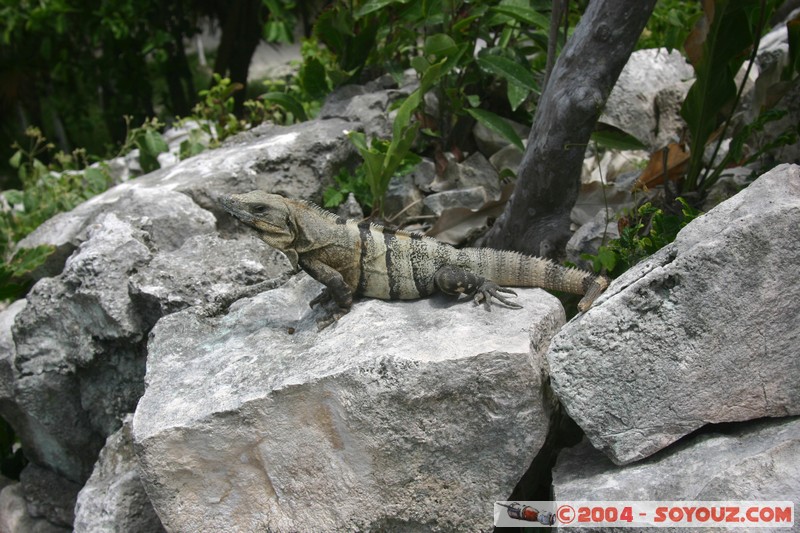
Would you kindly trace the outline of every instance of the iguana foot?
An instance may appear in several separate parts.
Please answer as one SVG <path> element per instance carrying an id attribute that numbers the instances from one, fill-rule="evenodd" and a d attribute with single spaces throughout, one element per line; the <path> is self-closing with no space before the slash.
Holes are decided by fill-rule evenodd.
<path id="1" fill-rule="evenodd" d="M 487 310 L 491 310 L 491 298 L 493 297 L 510 308 L 518 309 L 523 307 L 498 293 L 503 293 L 510 294 L 516 297 L 518 295 L 513 290 L 501 287 L 495 283 L 487 280 L 475 291 L 474 297 L 474 301 L 476 305 L 482 302 Z"/>
<path id="2" fill-rule="evenodd" d="M 438 289 L 447 294 L 472 296 L 476 304 L 483 302 L 487 310 L 491 310 L 491 298 L 493 297 L 510 308 L 522 308 L 522 306 L 511 301 L 498 293 L 504 293 L 516 296 L 516 293 L 512 290 L 501 287 L 496 283 L 488 280 L 483 277 L 458 267 L 448 265 L 441 268 L 435 273 L 434 280 Z"/>
<path id="3" fill-rule="evenodd" d="M 338 308 L 317 320 L 318 331 L 321 331 L 336 322 L 345 315 L 349 312 L 349 309 Z"/>
<path id="4" fill-rule="evenodd" d="M 350 306 L 344 307 L 337 303 L 332 291 L 325 287 L 319 295 L 309 302 L 311 309 L 318 304 L 321 308 L 332 307 L 329 313 L 317 320 L 318 330 L 322 330 L 339 320 L 350 311 Z M 352 298 L 348 301 L 352 304 Z"/>
<path id="5" fill-rule="evenodd" d="M 315 305 L 319 305 L 323 307 L 329 303 L 333 298 L 330 290 L 326 286 L 318 296 L 313 299 L 309 302 L 309 307 L 313 308 Z"/>

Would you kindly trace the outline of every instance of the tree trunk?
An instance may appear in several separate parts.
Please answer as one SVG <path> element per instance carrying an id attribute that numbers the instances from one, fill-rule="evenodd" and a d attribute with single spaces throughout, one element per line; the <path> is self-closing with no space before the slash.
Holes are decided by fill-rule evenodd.
<path id="1" fill-rule="evenodd" d="M 262 7 L 260 0 L 240 0 L 233 3 L 230 12 L 226 13 L 222 29 L 222 34 L 214 70 L 218 74 L 223 75 L 228 74 L 232 82 L 241 84 L 245 89 L 247 84 L 247 76 L 250 63 L 261 37 L 266 12 Z M 246 95 L 244 89 L 234 94 L 234 112 L 240 117 Z"/>
<path id="2" fill-rule="evenodd" d="M 558 257 L 570 236 L 570 212 L 577 198 L 584 154 L 596 122 L 654 7 L 656 0 L 592 0 L 557 61 L 537 108 L 525 153 L 519 169 L 515 191 L 503 213 L 478 244 L 503 249 L 511 249 L 534 255 Z"/>

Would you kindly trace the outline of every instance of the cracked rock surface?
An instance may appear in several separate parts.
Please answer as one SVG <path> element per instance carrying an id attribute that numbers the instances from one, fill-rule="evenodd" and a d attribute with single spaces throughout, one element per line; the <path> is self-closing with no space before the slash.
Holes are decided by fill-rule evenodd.
<path id="1" fill-rule="evenodd" d="M 619 277 L 589 312 L 571 321 L 555 336 L 548 355 L 553 389 L 573 419 L 582 427 L 592 444 L 622 465 L 648 456 L 707 423 L 739 421 L 800 414 L 800 327 L 800 286 L 797 282 L 797 266 L 800 262 L 800 165 L 782 165 L 761 176 L 750 187 L 686 226 L 673 243 Z"/>

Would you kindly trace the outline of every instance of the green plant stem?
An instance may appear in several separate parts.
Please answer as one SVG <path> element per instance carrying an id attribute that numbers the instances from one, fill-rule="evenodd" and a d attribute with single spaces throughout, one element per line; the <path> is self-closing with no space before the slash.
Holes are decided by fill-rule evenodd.
<path id="1" fill-rule="evenodd" d="M 727 162 L 727 158 L 721 163 L 715 167 L 713 165 L 723 142 L 725 138 L 725 134 L 732 121 L 735 111 L 738 107 L 748 79 L 751 70 L 756 60 L 764 23 L 764 19 L 766 11 L 766 0 L 761 0 L 761 7 L 753 47 L 744 76 L 741 82 L 734 100 L 732 109 L 724 123 L 710 161 L 711 168 L 707 169 L 699 181 L 698 188 L 701 193 L 716 182 L 724 167 Z"/>

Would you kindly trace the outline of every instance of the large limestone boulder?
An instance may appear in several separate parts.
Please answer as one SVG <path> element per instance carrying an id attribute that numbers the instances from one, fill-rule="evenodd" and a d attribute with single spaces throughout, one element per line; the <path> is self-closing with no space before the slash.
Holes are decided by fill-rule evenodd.
<path id="1" fill-rule="evenodd" d="M 690 86 L 686 81 L 694 78 L 693 68 L 677 50 L 668 51 L 664 48 L 639 50 L 633 53 L 625 66 L 608 98 L 604 109 L 599 121 L 616 127 L 632 135 L 645 144 L 651 151 L 659 149 L 666 145 L 679 130 L 683 122 L 680 116 L 680 106 Z"/>
<path id="2" fill-rule="evenodd" d="M 128 415 L 119 430 L 107 439 L 106 445 L 101 451 L 93 473 L 78 495 L 75 507 L 74 533 L 159 533 L 165 531 L 142 485 L 131 436 L 131 427 L 132 415 Z"/>
<path id="3" fill-rule="evenodd" d="M 715 427 L 710 433 L 698 435 L 635 464 L 618 466 L 586 442 L 561 452 L 553 472 L 553 492 L 555 500 L 626 501 L 778 501 L 795 500 L 795 509 L 800 488 L 800 418 L 786 418 Z M 632 531 L 624 528 L 588 528 L 581 531 Z M 666 528 L 652 531 L 686 531 L 686 529 Z M 769 528 L 760 531 L 788 531 Z"/>
<path id="4" fill-rule="evenodd" d="M 554 339 L 548 354 L 553 389 L 572 418 L 582 427 L 592 444 L 620 465 L 642 459 L 708 423 L 738 421 L 800 414 L 800 306 L 800 286 L 797 282 L 797 266 L 800 260 L 800 166 L 782 165 L 758 178 L 750 187 L 689 224 L 679 234 L 675 242 L 621 276 L 588 312 L 567 324 Z"/>
<path id="5" fill-rule="evenodd" d="M 360 301 L 338 322 L 319 332 L 316 321 L 324 311 L 308 309 L 308 302 L 322 287 L 303 274 L 282 287 L 235 303 L 225 316 L 206 318 L 187 310 L 164 317 L 150 333 L 146 391 L 135 412 L 133 431 L 145 487 L 166 529 L 176 531 L 490 530 L 493 500 L 508 496 L 545 440 L 553 400 L 544 390 L 543 351 L 565 317 L 556 298 L 534 289 L 518 291 L 523 310 L 495 307 L 491 312 L 441 295 L 424 300 L 403 302 Z"/>
<path id="6" fill-rule="evenodd" d="M 306 122 L 287 127 L 264 125 L 237 136 L 218 149 L 206 151 L 169 167 L 123 183 L 85 202 L 69 212 L 60 214 L 47 221 L 34 232 L 20 242 L 21 247 L 33 247 L 46 244 L 55 246 L 58 250 L 39 273 L 38 277 L 58 274 L 67 258 L 84 239 L 86 229 L 102 214 L 110 212 L 150 233 L 163 233 L 178 245 L 188 236 L 186 230 L 197 222 L 194 218 L 198 206 L 214 213 L 220 212 L 215 200 L 218 195 L 262 189 L 297 198 L 320 200 L 324 186 L 332 183 L 332 176 L 355 156 L 355 149 L 344 133 L 346 129 L 357 129 L 361 123 L 337 119 Z M 162 208 L 166 196 L 173 198 L 172 210 L 164 212 Z M 213 218 L 210 213 L 201 210 L 203 216 Z"/>
<path id="7" fill-rule="evenodd" d="M 282 279 L 289 266 L 284 257 L 250 235 L 243 235 L 228 216 L 217 221 L 215 197 L 221 193 L 242 192 L 258 188 L 316 200 L 341 166 L 351 163 L 356 152 L 343 131 L 362 127 L 360 117 L 344 116 L 283 127 L 267 124 L 231 139 L 223 146 L 122 184 L 50 220 L 24 239 L 20 246 L 54 245 L 57 252 L 32 276 L 39 281 L 24 300 L 0 312 L 0 415 L 12 424 L 31 463 L 24 482 L 14 489 L 35 503 L 32 517 L 43 516 L 52 523 L 70 526 L 77 492 L 97 468 L 95 462 L 108 437 L 118 431 L 126 414 L 131 413 L 143 393 L 147 334 L 161 317 L 191 306 L 209 313 L 218 312 L 234 300 L 273 279 Z"/>

